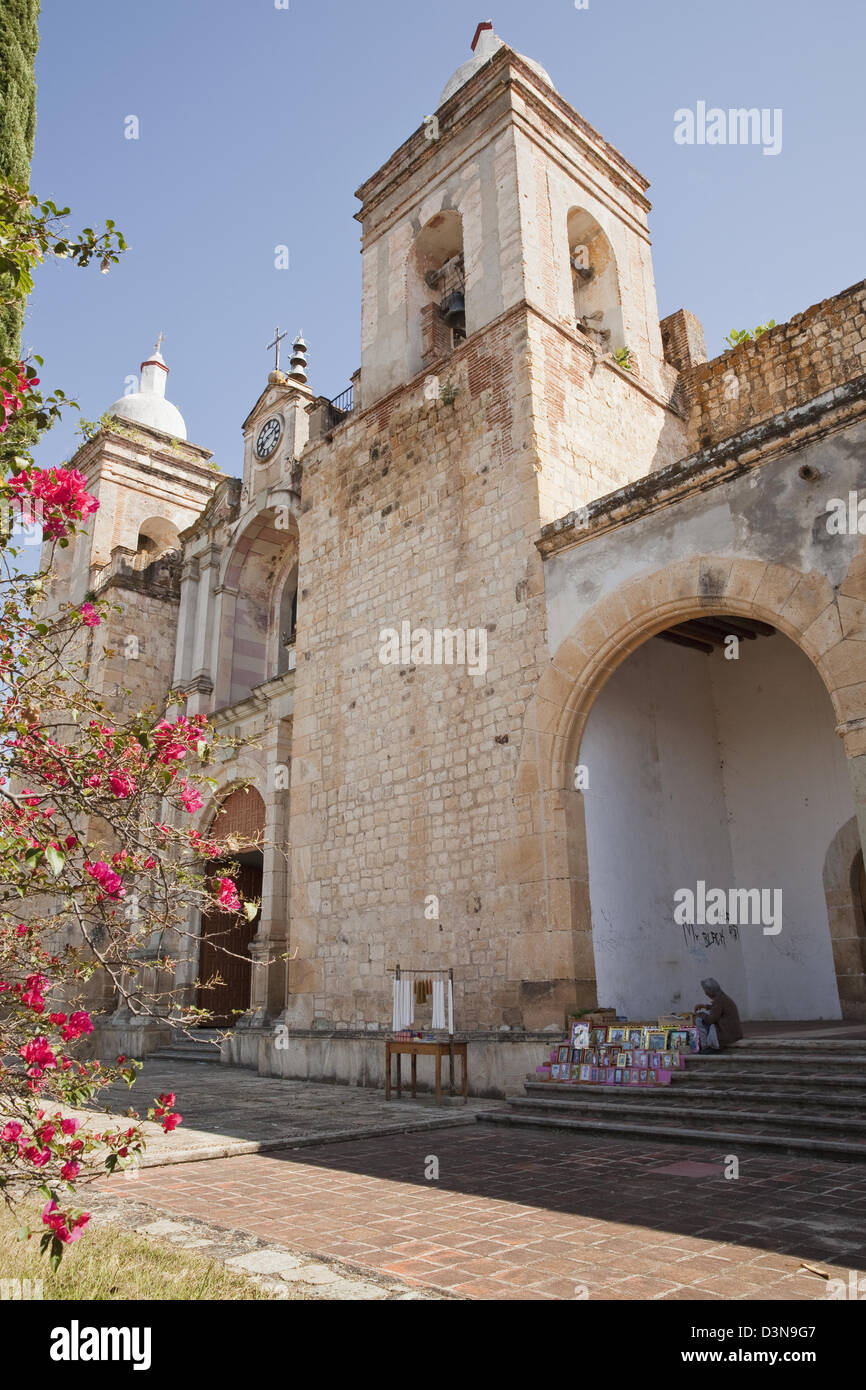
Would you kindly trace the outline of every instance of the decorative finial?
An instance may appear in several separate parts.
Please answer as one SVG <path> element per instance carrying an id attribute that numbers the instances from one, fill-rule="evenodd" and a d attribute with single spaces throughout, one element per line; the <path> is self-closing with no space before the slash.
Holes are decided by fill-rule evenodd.
<path id="1" fill-rule="evenodd" d="M 297 381 L 306 382 L 307 378 L 306 370 L 307 366 L 307 345 L 300 331 L 292 344 L 292 353 L 289 376 Z"/>
<path id="2" fill-rule="evenodd" d="M 164 331 L 160 331 L 153 352 L 155 356 L 161 355 L 161 345 L 165 336 Z"/>
<path id="3" fill-rule="evenodd" d="M 280 332 L 279 328 L 277 325 L 274 340 L 266 346 L 268 349 L 275 348 L 275 371 L 280 371 L 280 345 L 282 340 L 287 336 L 287 332 Z"/>
<path id="4" fill-rule="evenodd" d="M 474 52 L 477 46 L 480 37 L 483 31 L 493 29 L 493 23 L 490 19 L 486 21 L 483 21 L 478 24 L 471 46 L 472 51 Z"/>

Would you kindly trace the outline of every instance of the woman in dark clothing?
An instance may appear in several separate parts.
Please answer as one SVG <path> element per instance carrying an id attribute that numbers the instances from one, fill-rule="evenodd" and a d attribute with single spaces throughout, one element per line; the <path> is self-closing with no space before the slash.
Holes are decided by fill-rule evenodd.
<path id="1" fill-rule="evenodd" d="M 720 1050 L 744 1036 L 737 1006 L 730 996 L 723 992 L 717 980 L 711 977 L 701 981 L 701 985 L 712 1004 L 696 1006 L 696 1025 L 699 1034 L 701 1050 Z"/>

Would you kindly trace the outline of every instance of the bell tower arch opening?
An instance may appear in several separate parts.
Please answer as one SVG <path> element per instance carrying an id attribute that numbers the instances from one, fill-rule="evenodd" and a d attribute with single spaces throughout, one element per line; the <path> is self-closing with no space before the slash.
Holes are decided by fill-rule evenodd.
<path id="1" fill-rule="evenodd" d="M 568 213 L 567 230 L 574 299 L 574 311 L 578 329 L 606 351 L 613 353 L 625 346 L 622 309 L 616 261 L 612 245 L 596 219 L 587 210 L 574 207 Z"/>
<path id="2" fill-rule="evenodd" d="M 411 352 L 410 370 L 413 374 L 452 350 L 467 336 L 467 306 L 462 217 L 458 210 L 451 208 L 438 213 L 418 232 L 409 254 L 407 269 L 407 306 Z"/>

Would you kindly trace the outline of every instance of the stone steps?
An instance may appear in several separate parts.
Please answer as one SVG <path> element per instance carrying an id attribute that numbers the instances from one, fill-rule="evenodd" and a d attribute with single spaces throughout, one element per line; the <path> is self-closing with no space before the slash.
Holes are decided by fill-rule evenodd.
<path id="1" fill-rule="evenodd" d="M 182 1033 L 174 1032 L 171 1040 L 152 1053 L 151 1060 L 164 1061 L 204 1062 L 219 1065 L 221 1060 L 220 1035 L 214 1030 L 199 1030 L 196 1038 L 190 1038 Z"/>
<path id="2" fill-rule="evenodd" d="M 863 1113 L 839 1115 L 827 1110 L 780 1108 L 753 1109 L 742 1103 L 738 1106 L 729 1103 L 722 1111 L 718 1106 L 688 1106 L 686 1118 L 691 1128 L 713 1128 L 723 1117 L 725 1124 L 753 1124 L 761 1128 L 786 1128 L 793 1131 L 819 1129 L 840 1134 L 866 1138 L 866 1117 L 861 1117 Z M 599 1093 L 606 1089 L 582 1086 L 580 1095 L 573 1098 L 519 1098 L 510 1104 L 519 1113 L 540 1113 L 574 1118 L 575 1112 L 601 1114 L 610 1109 L 609 1099 Z M 638 1094 L 623 1100 L 617 1111 L 619 1115 L 638 1118 L 649 1128 L 658 1123 L 677 1121 L 682 1117 L 683 1107 L 668 1103 L 667 1095 L 662 1099 L 653 1095 L 640 1098 Z"/>
<path id="3" fill-rule="evenodd" d="M 677 1109 L 712 1103 L 722 1107 L 729 1103 L 744 1109 L 759 1102 L 805 1109 L 822 1108 L 866 1114 L 866 1083 L 848 1082 L 836 1087 L 808 1089 L 795 1086 L 772 1088 L 739 1088 L 731 1084 L 694 1086 L 686 1079 L 679 1083 L 675 1081 L 664 1093 L 655 1090 L 648 1093 L 646 1088 L 633 1088 L 566 1084 L 537 1082 L 533 1079 L 526 1082 L 525 1089 L 527 1095 L 537 1099 L 568 1099 L 579 1090 L 578 1100 L 585 1092 L 603 1103 L 655 1103 L 656 1097 Z"/>
<path id="4" fill-rule="evenodd" d="M 618 1120 L 581 1120 L 522 1115 L 513 1110 L 480 1112 L 476 1119 L 480 1122 L 516 1127 L 543 1128 L 578 1131 L 596 1137 L 616 1135 L 689 1144 L 712 1143 L 716 1151 L 734 1152 L 742 1148 L 752 1148 L 762 1152 L 776 1151 L 813 1157 L 825 1157 L 849 1160 L 866 1161 L 866 1142 L 834 1140 L 814 1137 L 806 1138 L 789 1134 L 766 1134 L 736 1132 L 723 1127 L 713 1130 L 691 1128 L 683 1124 L 648 1128 L 645 1124 Z"/>
<path id="5" fill-rule="evenodd" d="M 536 1076 L 527 1077 L 524 1096 L 511 1098 L 506 1107 L 485 1111 L 477 1118 L 484 1123 L 551 1128 L 595 1135 L 611 1134 L 694 1143 L 710 1143 L 726 1152 L 738 1152 L 736 1146 L 866 1161 L 866 1040 L 808 1044 L 786 1039 L 778 1044 L 761 1039 L 760 1045 L 731 1049 L 725 1053 L 688 1056 L 685 1068 L 674 1073 L 669 1087 L 649 1089 L 538 1081 Z"/>

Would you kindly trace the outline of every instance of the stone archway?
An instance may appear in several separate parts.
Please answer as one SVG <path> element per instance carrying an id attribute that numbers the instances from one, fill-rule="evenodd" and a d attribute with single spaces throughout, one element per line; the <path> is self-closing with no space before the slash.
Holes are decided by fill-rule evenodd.
<path id="1" fill-rule="evenodd" d="M 217 1026 L 231 1026 L 250 1008 L 253 964 L 250 949 L 256 934 L 258 919 L 237 921 L 236 916 L 213 908 L 201 915 L 199 934 L 197 1007 L 208 1010 Z M 238 865 L 235 880 L 241 900 L 262 899 L 263 857 L 260 845 L 265 826 L 265 804 L 258 792 L 250 787 L 232 790 L 220 804 L 213 818 L 210 834 L 216 841 L 227 845 L 226 860 L 214 859 L 206 866 L 206 878 L 216 877 L 229 860 Z"/>
<path id="2" fill-rule="evenodd" d="M 517 857 L 525 899 L 534 904 L 526 935 L 537 938 L 524 944 L 523 957 L 548 962 L 550 1000 L 590 1008 L 597 1000 L 583 797 L 574 787 L 574 770 L 588 715 L 602 687 L 627 656 L 654 634 L 695 617 L 721 614 L 761 620 L 789 637 L 813 662 L 829 694 L 848 758 L 861 841 L 866 837 L 866 667 L 863 642 L 847 635 L 851 616 L 841 611 L 834 591 L 825 576 L 748 558 L 697 556 L 625 582 L 586 611 L 557 650 L 527 710 L 515 784 L 515 803 L 520 820 L 532 830 L 503 851 Z"/>

